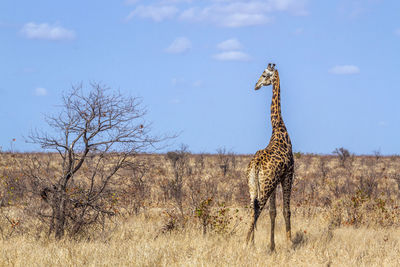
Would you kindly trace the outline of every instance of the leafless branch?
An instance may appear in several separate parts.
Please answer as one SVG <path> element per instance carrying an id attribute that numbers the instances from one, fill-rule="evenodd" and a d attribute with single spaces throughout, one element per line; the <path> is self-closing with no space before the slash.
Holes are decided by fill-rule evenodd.
<path id="1" fill-rule="evenodd" d="M 64 234 L 65 228 L 71 226 L 75 234 L 84 226 L 97 222 L 98 216 L 114 216 L 113 204 L 116 200 L 112 187 L 112 181 L 119 171 L 132 161 L 138 153 L 154 150 L 155 146 L 171 137 L 155 137 L 151 135 L 151 128 L 144 118 L 146 111 L 142 106 L 141 98 L 127 97 L 118 92 L 114 92 L 100 83 L 90 83 L 91 89 L 89 93 L 85 93 L 81 84 L 74 87 L 63 95 L 59 113 L 46 116 L 46 123 L 53 129 L 52 133 L 35 130 L 28 137 L 29 142 L 40 145 L 44 149 L 55 152 L 52 157 L 58 157 L 58 165 L 59 171 L 57 177 L 50 177 L 50 173 L 45 171 L 45 165 L 49 166 L 50 161 L 43 162 L 37 158 L 32 158 L 31 164 L 24 168 L 36 190 L 41 189 L 38 193 L 48 204 L 51 209 L 51 215 L 47 214 L 44 218 L 50 218 L 50 232 L 54 230 L 56 238 L 61 238 Z"/>

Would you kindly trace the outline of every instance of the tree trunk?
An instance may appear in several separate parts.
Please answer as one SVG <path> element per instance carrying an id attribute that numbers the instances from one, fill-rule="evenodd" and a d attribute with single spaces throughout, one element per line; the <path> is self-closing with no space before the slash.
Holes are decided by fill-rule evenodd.
<path id="1" fill-rule="evenodd" d="M 65 219 L 66 215 L 65 213 L 66 201 L 64 192 L 62 192 L 58 191 L 53 203 L 53 213 L 54 223 L 53 227 L 55 232 L 55 237 L 57 240 L 61 239 L 64 235 L 64 231 Z"/>

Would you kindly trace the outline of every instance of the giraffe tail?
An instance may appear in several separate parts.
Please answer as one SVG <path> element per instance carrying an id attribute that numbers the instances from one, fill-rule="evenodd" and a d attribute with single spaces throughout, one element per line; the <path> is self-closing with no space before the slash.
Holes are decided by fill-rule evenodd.
<path id="1" fill-rule="evenodd" d="M 260 214 L 260 207 L 258 199 L 257 198 L 252 200 L 252 207 L 251 205 L 252 211 L 252 220 L 249 231 L 248 232 L 246 240 L 248 245 L 250 241 L 253 245 L 254 243 L 254 234 L 256 227 L 257 220 Z"/>
<path id="2" fill-rule="evenodd" d="M 255 200 L 259 199 L 260 193 L 260 188 L 258 176 L 258 171 L 256 167 L 255 166 L 251 166 L 253 167 L 249 170 L 248 177 L 248 184 L 249 186 L 250 198 L 253 205 L 254 200 Z"/>
<path id="3" fill-rule="evenodd" d="M 253 229 L 256 228 L 256 222 L 260 212 L 260 204 L 259 200 L 260 194 L 259 176 L 259 172 L 255 165 L 250 170 L 248 176 L 249 189 L 250 193 L 251 207 L 253 215 L 254 222 Z"/>
<path id="4" fill-rule="evenodd" d="M 260 204 L 259 200 L 260 194 L 259 176 L 259 172 L 257 166 L 254 165 L 249 168 L 248 175 L 248 183 L 251 203 L 250 205 L 252 216 L 252 221 L 247 237 L 247 243 L 251 242 L 254 243 L 254 233 L 256 226 L 257 220 L 259 216 L 260 212 Z"/>

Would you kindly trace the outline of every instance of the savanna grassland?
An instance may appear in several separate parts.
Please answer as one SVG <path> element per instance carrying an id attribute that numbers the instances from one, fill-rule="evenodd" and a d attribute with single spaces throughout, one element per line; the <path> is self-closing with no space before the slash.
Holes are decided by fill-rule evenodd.
<path id="1" fill-rule="evenodd" d="M 0 266 L 240 266 L 382 266 L 400 266 L 400 156 L 355 156 L 347 154 L 345 150 L 338 150 L 336 155 L 315 155 L 295 154 L 295 177 L 292 196 L 292 244 L 286 244 L 281 204 L 281 190 L 278 186 L 277 201 L 276 251 L 269 252 L 269 218 L 267 209 L 263 211 L 257 226 L 254 247 L 244 245 L 249 222 L 248 194 L 245 171 L 251 156 L 230 154 L 221 149 L 217 155 L 190 154 L 182 151 L 159 155 L 139 155 L 130 160 L 135 164 L 120 171 L 110 183 L 109 192 L 101 199 L 102 207 L 108 207 L 108 216 L 95 216 L 77 229 L 73 215 L 66 221 L 66 235 L 60 240 L 56 240 L 49 232 L 48 206 L 42 190 L 45 185 L 31 183 L 21 164 L 30 165 L 32 156 L 46 162 L 47 169 L 56 172 L 59 165 L 56 157 L 49 154 L 20 154 L 0 153 Z M 75 200 L 84 195 L 85 165 L 81 175 L 68 191 L 70 198 Z M 76 204 L 71 209 L 81 207 Z"/>

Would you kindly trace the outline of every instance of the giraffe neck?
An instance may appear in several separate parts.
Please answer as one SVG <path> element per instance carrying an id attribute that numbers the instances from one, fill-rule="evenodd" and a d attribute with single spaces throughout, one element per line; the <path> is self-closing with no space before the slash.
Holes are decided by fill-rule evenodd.
<path id="1" fill-rule="evenodd" d="M 280 81 L 278 72 L 276 69 L 276 74 L 275 72 L 276 77 L 273 84 L 273 93 L 271 107 L 271 121 L 273 132 L 277 128 L 284 126 L 284 125 L 281 113 L 280 94 Z"/>

